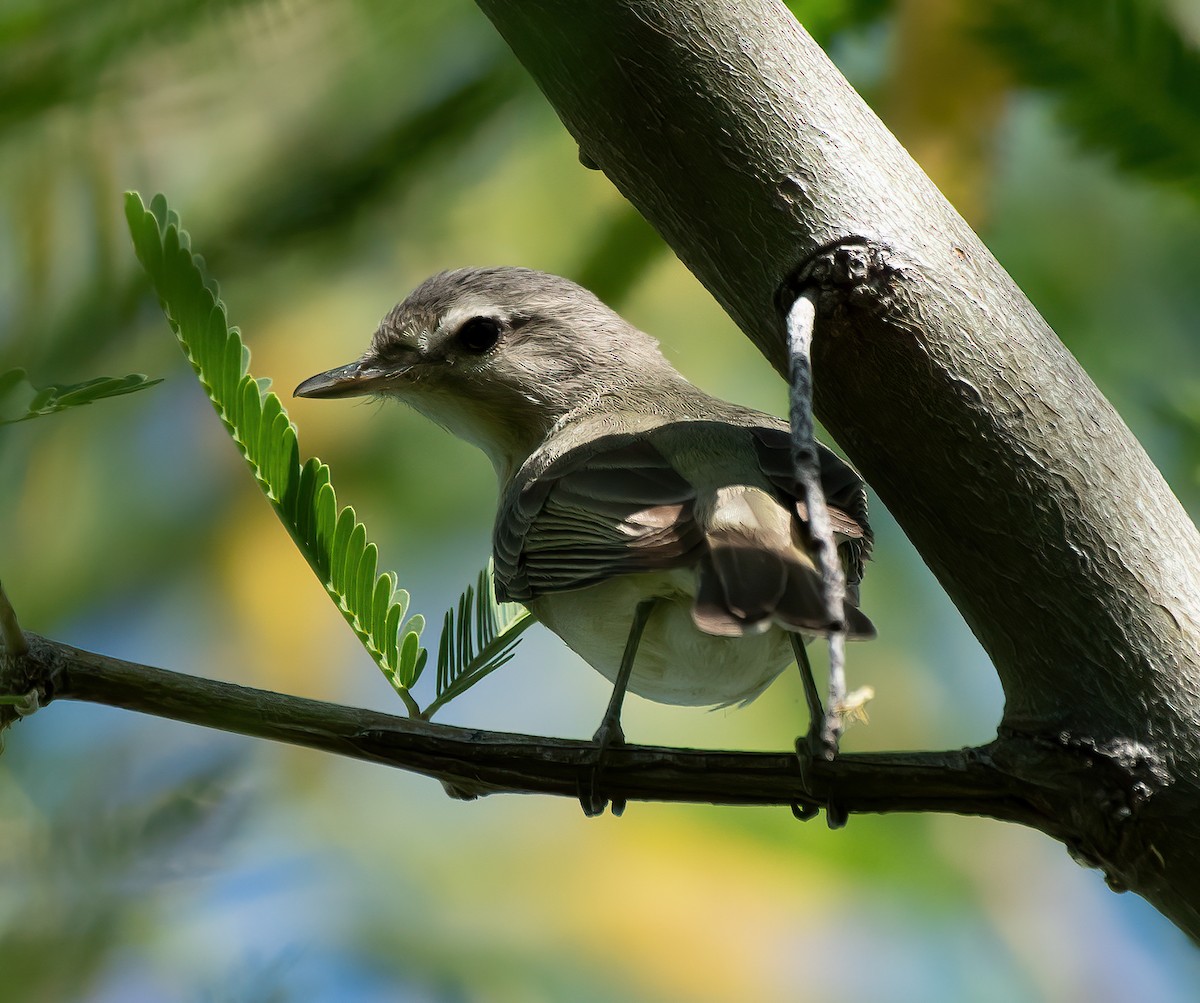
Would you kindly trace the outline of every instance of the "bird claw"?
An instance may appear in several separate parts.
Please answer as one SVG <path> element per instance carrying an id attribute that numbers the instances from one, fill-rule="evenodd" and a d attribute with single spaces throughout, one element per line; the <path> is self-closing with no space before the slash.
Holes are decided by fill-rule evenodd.
<path id="1" fill-rule="evenodd" d="M 828 729 L 820 729 L 811 725 L 808 733 L 796 740 L 795 747 L 802 778 L 810 779 L 811 765 L 815 762 L 834 762 L 838 752 L 836 731 L 830 744 Z M 842 829 L 848 823 L 849 811 L 831 796 L 824 803 L 827 825 L 832 830 Z M 792 803 L 792 814 L 800 821 L 810 821 L 819 810 L 815 803 Z"/>
<path id="2" fill-rule="evenodd" d="M 659 601 L 657 596 L 638 602 L 608 707 L 600 725 L 593 738 L 596 753 L 589 772 L 580 782 L 580 804 L 586 816 L 594 817 L 603 813 L 606 805 L 611 804 L 613 815 L 620 816 L 626 807 L 626 800 L 622 797 L 609 799 L 600 793 L 600 781 L 608 748 L 625 745 L 625 738 L 620 721 L 621 709 L 639 642 L 649 619 Z"/>
<path id="3" fill-rule="evenodd" d="M 610 798 L 601 792 L 601 780 L 608 751 L 611 747 L 625 745 L 625 738 L 619 720 L 606 719 L 594 735 L 593 740 L 596 747 L 592 761 L 580 785 L 580 805 L 586 817 L 596 817 L 603 814 L 606 808 L 611 806 L 612 815 L 619 817 L 624 812 L 627 802 L 625 798 L 615 797 Z"/>
<path id="4" fill-rule="evenodd" d="M 811 723 L 807 732 L 796 741 L 796 751 L 798 756 L 828 762 L 834 761 L 839 751 L 839 732 L 830 727 L 828 720 L 820 719 Z"/>

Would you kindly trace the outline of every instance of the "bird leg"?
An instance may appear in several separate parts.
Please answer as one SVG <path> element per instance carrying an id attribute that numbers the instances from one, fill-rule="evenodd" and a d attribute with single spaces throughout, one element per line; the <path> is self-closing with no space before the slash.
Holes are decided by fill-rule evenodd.
<path id="1" fill-rule="evenodd" d="M 809 719 L 809 727 L 806 735 L 796 743 L 798 747 L 804 744 L 810 756 L 827 759 L 832 758 L 831 751 L 836 752 L 836 745 L 832 751 L 825 741 L 826 730 L 825 725 L 826 717 L 807 652 L 803 635 L 789 631 L 789 636 L 803 684 Z"/>
<path id="2" fill-rule="evenodd" d="M 646 625 L 657 603 L 657 597 L 642 601 L 637 605 L 609 704 L 593 739 L 596 746 L 596 756 L 589 774 L 586 790 L 581 792 L 580 801 L 585 815 L 592 817 L 603 813 L 609 800 L 600 793 L 600 781 L 606 753 L 610 746 L 624 744 L 624 733 L 619 720 L 637 649 Z M 625 808 L 625 799 L 613 798 L 612 813 L 619 816 Z"/>
<path id="3" fill-rule="evenodd" d="M 829 723 L 831 718 L 839 718 L 838 708 L 831 706 L 828 716 L 822 705 L 802 635 L 794 632 L 789 635 L 803 684 L 809 717 L 809 727 L 806 735 L 796 740 L 796 751 L 801 760 L 801 773 L 805 771 L 807 762 L 817 759 L 831 761 L 836 757 L 838 749 L 838 733 L 830 730 Z M 825 803 L 827 823 L 830 829 L 839 829 L 845 826 L 848 816 L 846 810 L 831 797 Z M 814 817 L 818 810 L 815 806 L 803 806 L 795 803 L 791 808 L 798 820 L 807 821 Z"/>
<path id="4" fill-rule="evenodd" d="M 800 757 L 800 773 L 804 773 L 813 758 L 831 762 L 838 753 L 838 732 L 829 731 L 829 719 L 840 720 L 842 711 L 837 707 L 830 707 L 828 715 L 821 704 L 821 694 L 812 675 L 812 664 L 804 647 L 804 638 L 796 633 L 788 633 L 796 659 L 796 665 L 800 670 L 800 679 L 804 684 L 804 702 L 809 705 L 809 732 L 796 740 L 796 755 Z M 831 829 L 842 829 L 849 817 L 845 807 L 830 797 L 826 802 L 826 821 Z M 807 822 L 817 814 L 817 808 L 794 804 L 791 812 L 802 822 Z"/>

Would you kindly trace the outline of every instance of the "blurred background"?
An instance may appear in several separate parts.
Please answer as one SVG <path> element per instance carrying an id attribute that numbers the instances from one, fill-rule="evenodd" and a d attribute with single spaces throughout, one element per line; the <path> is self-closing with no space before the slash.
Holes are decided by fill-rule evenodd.
<path id="1" fill-rule="evenodd" d="M 129 660 L 399 713 L 402 707 L 294 550 L 212 412 L 145 285 L 123 227 L 121 192 L 167 193 L 254 351 L 252 369 L 287 394 L 300 379 L 357 356 L 383 313 L 431 271 L 466 264 L 521 263 L 581 280 L 657 338 L 683 373 L 711 392 L 782 414 L 786 387 L 602 175 L 580 167 L 572 141 L 486 20 L 468 0 L 394 3 L 381 0 L 160 0 L 98 5 L 77 0 L 0 0 L 0 371 L 22 365 L 37 386 L 140 371 L 165 381 L 143 393 L 0 429 L 0 574 L 26 629 Z M 1200 954 L 1140 898 L 1114 894 L 1051 840 L 1016 827 L 955 817 L 854 817 L 844 832 L 795 822 L 788 811 L 632 804 L 624 817 L 589 820 L 569 801 L 509 796 L 456 804 L 433 782 L 400 772 L 87 705 L 59 703 L 11 729 L 0 765 L 0 964 L 6 1001 L 728 1001 L 1195 1000 Z M 796 0 L 792 8 L 993 249 L 1121 412 L 1190 510 L 1200 504 L 1200 11 L 1193 0 Z M 330 462 L 341 500 L 354 504 L 419 609 L 435 622 L 487 558 L 496 485 L 485 458 L 399 406 L 289 400 L 303 451 Z M 957 747 L 991 738 L 1003 699 L 988 661 L 888 514 L 875 506 L 878 542 L 862 595 L 881 639 L 851 650 L 850 684 L 875 687 L 870 723 L 849 731 L 848 750 Z M 440 721 L 575 738 L 592 734 L 607 698 L 607 684 L 543 629 L 533 629 L 513 662 L 445 710 Z M 788 673 L 748 710 L 706 712 L 627 703 L 630 740 L 717 748 L 786 749 L 805 725 L 800 684 Z"/>

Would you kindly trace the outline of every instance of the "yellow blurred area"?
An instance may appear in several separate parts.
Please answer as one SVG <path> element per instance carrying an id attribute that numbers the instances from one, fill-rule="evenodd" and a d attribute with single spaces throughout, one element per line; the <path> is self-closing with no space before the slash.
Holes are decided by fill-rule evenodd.
<path id="1" fill-rule="evenodd" d="M 335 678 L 341 673 L 363 669 L 361 665 L 341 665 L 344 654 L 333 640 L 343 638 L 347 625 L 263 498 L 250 498 L 236 509 L 227 534 L 222 537 L 217 566 L 219 577 L 216 584 L 229 603 L 229 649 L 237 656 L 236 677 L 245 684 L 331 700 L 337 700 L 345 691 Z"/>
<path id="2" fill-rule="evenodd" d="M 975 11 L 958 0 L 900 0 L 897 6 L 895 53 L 883 114 L 896 135 L 965 219 L 978 229 L 986 220 L 989 193 L 988 174 L 992 168 L 997 127 L 1010 94 L 1011 78 L 1002 65 L 973 33 Z"/>
<path id="3" fill-rule="evenodd" d="M 738 999 L 781 1000 L 793 998 L 793 988 L 781 979 L 780 938 L 801 936 L 839 894 L 837 884 L 813 864 L 798 866 L 795 852 L 749 852 L 746 840 L 737 833 L 705 826 L 694 811 L 633 806 L 626 817 L 585 825 L 562 820 L 548 832 L 508 832 L 491 851 L 508 866 L 472 872 L 466 881 L 447 872 L 438 883 L 467 915 L 472 901 L 504 902 L 505 927 L 529 948 L 584 957 L 588 967 L 621 971 L 628 982 L 649 997 L 710 1001 Z M 564 901 L 557 892 L 566 887 L 572 894 Z M 797 923 L 799 911 L 811 918 Z"/>

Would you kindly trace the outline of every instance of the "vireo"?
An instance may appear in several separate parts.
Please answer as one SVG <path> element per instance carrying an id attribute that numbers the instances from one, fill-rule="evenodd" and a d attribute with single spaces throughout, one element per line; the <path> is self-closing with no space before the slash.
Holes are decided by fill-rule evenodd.
<path id="1" fill-rule="evenodd" d="M 810 637 L 827 633 L 828 617 L 808 531 L 803 493 L 794 474 L 788 425 L 780 419 L 712 397 L 692 385 L 664 358 L 653 339 L 624 320 L 590 292 L 561 277 L 518 267 L 462 268 L 429 277 L 384 318 L 361 359 L 303 381 L 294 393 L 308 398 L 379 395 L 403 401 L 489 455 L 500 484 L 494 535 L 495 590 L 500 599 L 522 603 L 591 665 L 617 685 L 598 742 L 620 739 L 621 674 L 634 694 L 670 704 L 721 705 L 751 701 L 793 660 L 792 633 Z M 858 587 L 871 543 L 863 480 L 848 464 L 820 445 L 820 473 L 846 581 L 845 627 L 848 638 L 870 638 L 875 628 L 858 609 Z"/>

